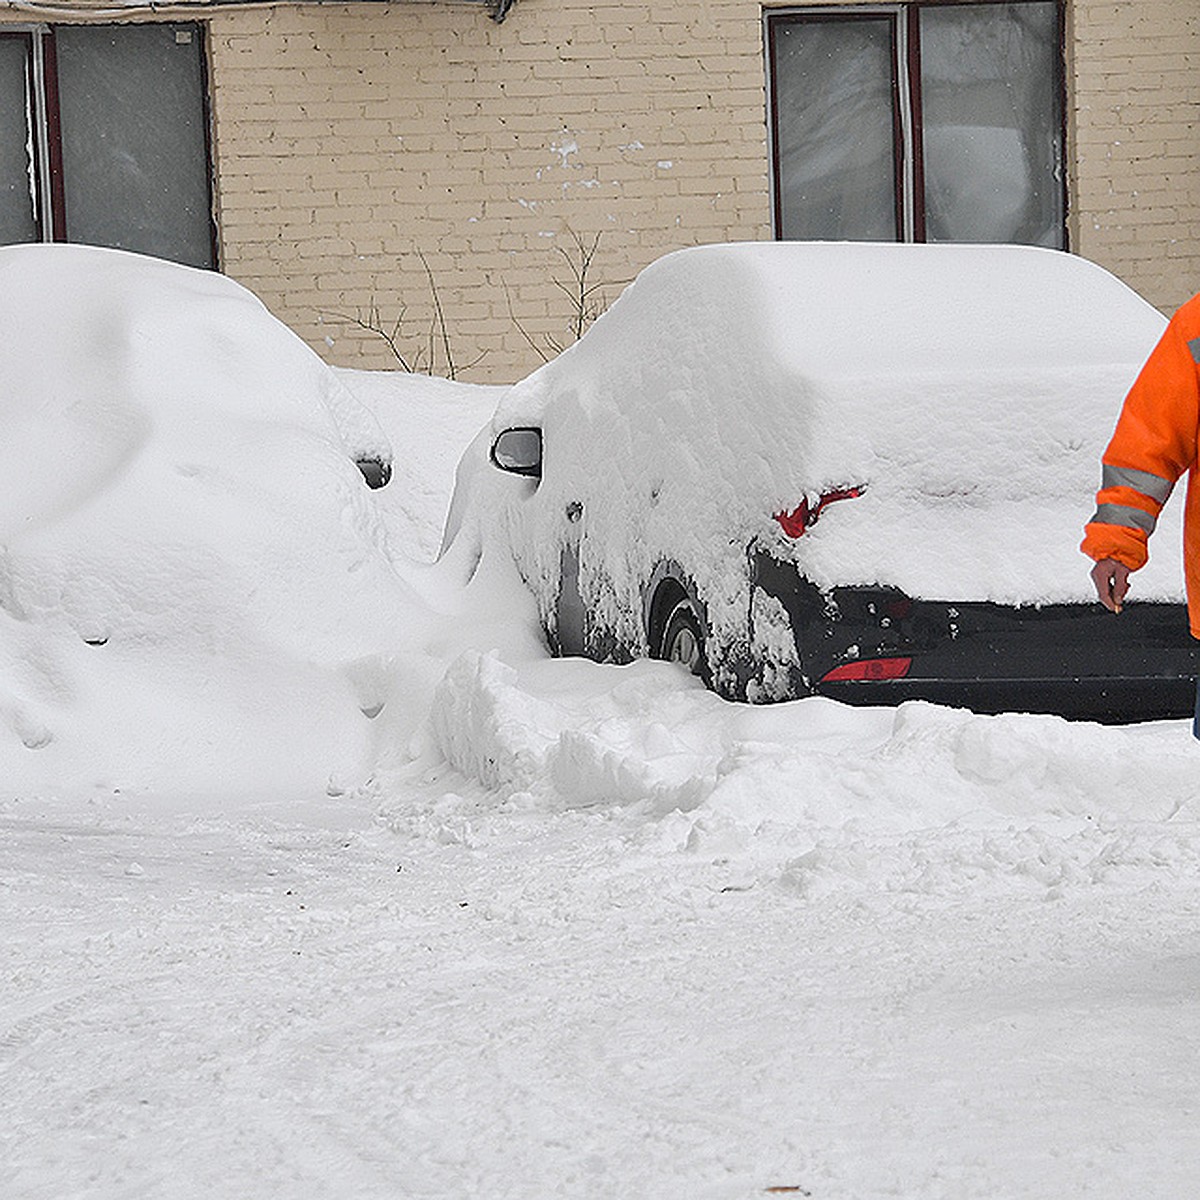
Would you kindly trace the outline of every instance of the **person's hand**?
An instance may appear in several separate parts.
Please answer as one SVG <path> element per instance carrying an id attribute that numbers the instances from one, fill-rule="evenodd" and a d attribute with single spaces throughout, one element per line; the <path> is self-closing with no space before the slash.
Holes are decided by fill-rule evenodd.
<path id="1" fill-rule="evenodd" d="M 1105 558 L 1096 563 L 1090 574 L 1100 601 L 1106 608 L 1115 613 L 1120 613 L 1124 599 L 1128 591 L 1130 569 L 1115 559 Z"/>

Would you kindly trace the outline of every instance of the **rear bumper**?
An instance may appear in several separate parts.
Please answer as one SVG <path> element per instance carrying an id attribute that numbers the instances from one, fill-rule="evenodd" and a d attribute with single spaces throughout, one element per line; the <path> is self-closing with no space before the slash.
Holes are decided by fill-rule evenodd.
<path id="1" fill-rule="evenodd" d="M 823 592 L 799 575 L 794 566 L 761 553 L 753 559 L 753 583 L 782 602 L 790 617 L 801 667 L 802 689 L 854 704 L 895 704 L 916 698 L 991 713 L 1014 711 L 1052 713 L 1077 719 L 1116 722 L 1187 717 L 1194 713 L 1196 679 L 1200 674 L 1200 644 L 1190 637 L 1184 604 L 1132 603 L 1117 617 L 1097 604 L 1011 605 L 914 600 L 891 588 L 849 587 Z M 856 660 L 901 657 L 912 660 L 902 679 L 825 681 L 824 676 L 835 668 Z"/>
<path id="2" fill-rule="evenodd" d="M 1191 718 L 1196 700 L 1196 679 L 1191 677 L 1085 677 L 1074 679 L 975 679 L 971 680 L 915 679 L 872 682 L 833 682 L 816 684 L 815 693 L 853 705 L 896 705 L 911 700 L 921 700 L 986 714 L 1013 712 L 1054 714 L 1074 720 L 1086 720 L 1109 724 Z"/>

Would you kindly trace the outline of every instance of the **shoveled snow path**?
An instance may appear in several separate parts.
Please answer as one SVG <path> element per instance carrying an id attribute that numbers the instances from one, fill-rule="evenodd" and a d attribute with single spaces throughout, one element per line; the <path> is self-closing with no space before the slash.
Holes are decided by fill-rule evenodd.
<path id="1" fill-rule="evenodd" d="M 446 769 L 428 768 L 371 817 L 378 795 L 314 802 L 305 815 L 270 803 L 223 820 L 108 796 L 85 811 L 48 800 L 4 804 L 1 866 L 6 910 L 23 912 L 3 947 L 4 1002 L 0 1014 L 0 1190 L 7 1196 L 545 1197 L 751 1197 L 785 1186 L 819 1197 L 1187 1197 L 1200 1168 L 1197 1121 L 1200 830 L 1146 821 L 1114 830 L 956 827 L 859 840 L 852 866 L 824 869 L 811 857 L 772 868 L 675 844 L 680 828 L 637 805 L 548 813 L 486 795 Z"/>

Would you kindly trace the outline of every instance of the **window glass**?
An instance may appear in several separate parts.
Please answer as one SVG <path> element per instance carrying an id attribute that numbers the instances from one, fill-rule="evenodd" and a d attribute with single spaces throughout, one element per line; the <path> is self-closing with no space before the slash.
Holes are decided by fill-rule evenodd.
<path id="1" fill-rule="evenodd" d="M 897 231 L 891 20 L 874 19 L 792 20 L 774 25 L 772 69 L 780 236 L 789 239 L 895 240 Z"/>
<path id="2" fill-rule="evenodd" d="M 213 267 L 211 202 L 207 164 L 202 43 L 198 25 L 59 26 L 56 32 L 67 236 L 68 240 L 129 249 L 203 267 Z"/>
<path id="3" fill-rule="evenodd" d="M 29 102 L 30 91 L 28 79 L 29 39 L 22 36 L 0 36 L 0 244 L 36 241 L 39 235 Z"/>
<path id="4" fill-rule="evenodd" d="M 920 15 L 926 234 L 928 241 L 1027 243 L 1061 248 L 1064 222 L 1062 188 L 1057 166 L 1061 159 L 1061 103 L 1058 85 L 1058 23 L 1055 3 L 993 4 L 921 8 Z"/>

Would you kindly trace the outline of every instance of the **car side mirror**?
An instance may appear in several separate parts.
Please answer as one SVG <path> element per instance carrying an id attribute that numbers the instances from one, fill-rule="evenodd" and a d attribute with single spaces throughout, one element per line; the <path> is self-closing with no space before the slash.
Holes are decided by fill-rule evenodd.
<path id="1" fill-rule="evenodd" d="M 356 459 L 355 461 L 368 487 L 372 489 L 382 488 L 388 483 L 392 475 L 392 463 L 377 457 L 365 457 Z"/>
<path id="2" fill-rule="evenodd" d="M 542 473 L 542 431 L 537 427 L 515 427 L 502 431 L 493 444 L 490 457 L 496 467 L 507 472 L 540 480 Z"/>

